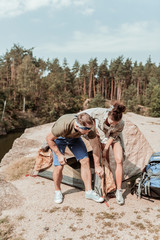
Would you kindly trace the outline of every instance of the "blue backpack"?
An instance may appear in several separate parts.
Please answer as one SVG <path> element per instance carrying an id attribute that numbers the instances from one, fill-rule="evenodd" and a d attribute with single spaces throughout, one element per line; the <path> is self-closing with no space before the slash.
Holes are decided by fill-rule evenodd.
<path id="1" fill-rule="evenodd" d="M 149 197 L 152 198 L 159 198 L 160 200 L 160 152 L 156 152 L 150 157 L 149 162 L 145 168 L 141 176 L 137 185 L 137 190 L 136 192 L 137 196 L 141 198 L 143 196 Z"/>

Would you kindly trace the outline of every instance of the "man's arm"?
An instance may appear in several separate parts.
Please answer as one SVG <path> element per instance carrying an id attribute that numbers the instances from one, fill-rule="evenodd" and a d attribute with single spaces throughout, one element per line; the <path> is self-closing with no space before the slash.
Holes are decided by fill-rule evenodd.
<path id="1" fill-rule="evenodd" d="M 99 141 L 97 137 L 93 138 L 95 139 L 89 139 L 89 141 L 92 147 L 93 151 L 93 156 L 95 168 L 95 172 L 96 172 L 98 176 L 102 177 L 104 174 L 103 168 L 100 166 L 100 162 L 101 150 Z"/>
<path id="2" fill-rule="evenodd" d="M 64 155 L 60 152 L 58 147 L 55 141 L 54 140 L 58 138 L 56 137 L 51 133 L 46 137 L 46 140 L 48 144 L 52 151 L 55 151 L 53 152 L 57 155 L 59 162 L 61 165 L 65 165 L 66 161 L 66 159 Z"/>

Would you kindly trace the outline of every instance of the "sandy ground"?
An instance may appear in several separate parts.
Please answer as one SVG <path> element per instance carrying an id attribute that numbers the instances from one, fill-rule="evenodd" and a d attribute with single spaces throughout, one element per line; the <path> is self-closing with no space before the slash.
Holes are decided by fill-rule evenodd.
<path id="1" fill-rule="evenodd" d="M 84 198 L 84 192 L 78 189 L 62 184 L 62 191 L 64 195 L 64 202 L 59 205 L 55 204 L 53 200 L 54 196 L 54 188 L 53 181 L 38 177 L 24 177 L 11 183 L 18 189 L 23 201 L 18 207 L 3 211 L 0 219 L 4 218 L 8 216 L 10 220 L 14 225 L 13 235 L 18 237 L 10 238 L 8 239 L 21 240 L 66 240 L 93 239 L 108 240 L 113 239 L 115 240 L 120 239 L 129 240 L 127 239 L 160 240 L 160 200 L 155 200 L 151 201 L 144 199 L 137 199 L 136 195 L 131 195 L 129 189 L 130 188 L 124 189 L 125 205 L 121 206 L 116 204 L 115 198 L 107 199 L 107 204 L 104 203 L 100 204 Z M 150 118 L 143 117 L 132 113 L 128 113 L 131 118 L 144 134 L 155 151 L 160 151 L 160 119 Z"/>

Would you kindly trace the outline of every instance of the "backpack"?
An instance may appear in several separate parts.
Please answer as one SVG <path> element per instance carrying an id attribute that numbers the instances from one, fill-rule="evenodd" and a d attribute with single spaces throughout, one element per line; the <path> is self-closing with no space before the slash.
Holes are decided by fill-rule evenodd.
<path id="1" fill-rule="evenodd" d="M 135 191 L 138 197 L 140 198 L 143 196 L 145 196 L 151 198 L 155 198 L 160 199 L 160 152 L 155 152 L 157 153 L 152 154 L 147 165 L 143 171 L 140 178 L 139 179 L 138 183 L 136 185 L 136 191 Z"/>

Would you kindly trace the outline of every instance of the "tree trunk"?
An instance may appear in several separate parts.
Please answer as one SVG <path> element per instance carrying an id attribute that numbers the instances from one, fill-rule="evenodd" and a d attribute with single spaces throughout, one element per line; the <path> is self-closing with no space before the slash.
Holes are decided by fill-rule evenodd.
<path id="1" fill-rule="evenodd" d="M 23 114 L 25 111 L 25 97 L 23 97 Z"/>
<path id="2" fill-rule="evenodd" d="M 140 78 L 138 76 L 137 85 L 137 98 L 139 96 L 140 84 Z"/>
<path id="3" fill-rule="evenodd" d="M 93 97 L 97 96 L 96 95 L 95 82 L 95 78 L 94 74 L 92 74 L 93 84 Z"/>
<path id="4" fill-rule="evenodd" d="M 117 100 L 120 101 L 121 99 L 121 83 L 119 79 L 118 81 L 117 94 Z"/>
<path id="5" fill-rule="evenodd" d="M 104 79 L 106 78 L 102 77 L 102 97 L 104 97 Z"/>
<path id="6" fill-rule="evenodd" d="M 5 111 L 6 103 L 6 99 L 4 102 L 3 109 L 2 116 L 1 120 L 3 121 Z"/>
<path id="7" fill-rule="evenodd" d="M 84 76 L 83 87 L 83 92 L 85 96 L 86 93 L 86 78 Z"/>
<path id="8" fill-rule="evenodd" d="M 110 97 L 112 101 L 113 99 L 113 78 L 112 76 L 111 83 L 111 92 Z"/>
<path id="9" fill-rule="evenodd" d="M 90 73 L 89 82 L 89 92 L 88 93 L 90 99 L 92 96 L 92 72 Z"/>
<path id="10" fill-rule="evenodd" d="M 106 100 L 107 98 L 107 77 L 105 77 L 105 96 L 104 96 Z"/>

